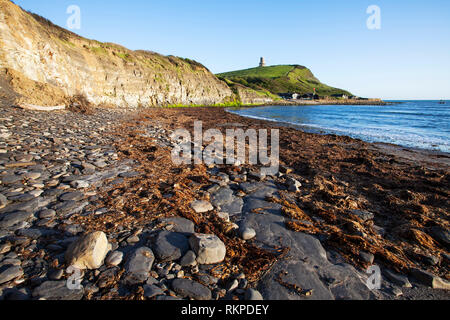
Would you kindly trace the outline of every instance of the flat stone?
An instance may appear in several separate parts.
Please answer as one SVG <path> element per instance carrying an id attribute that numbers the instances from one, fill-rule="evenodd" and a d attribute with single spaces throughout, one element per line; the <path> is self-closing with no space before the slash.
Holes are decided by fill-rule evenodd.
<path id="1" fill-rule="evenodd" d="M 181 233 L 188 235 L 195 233 L 195 226 L 193 222 L 187 219 L 179 217 L 172 217 L 168 218 L 163 218 L 158 221 L 161 223 L 167 225 L 171 225 L 173 226 L 171 230 L 170 231 Z"/>
<path id="2" fill-rule="evenodd" d="M 122 262 L 124 254 L 120 251 L 112 251 L 107 257 L 105 261 L 105 263 L 109 266 L 118 266 Z"/>
<path id="3" fill-rule="evenodd" d="M 35 180 L 40 178 L 42 174 L 39 172 L 29 172 L 25 174 L 24 177 L 31 180 Z"/>
<path id="4" fill-rule="evenodd" d="M 83 199 L 84 197 L 84 193 L 80 192 L 68 192 L 63 194 L 58 198 L 62 201 L 79 201 Z"/>
<path id="5" fill-rule="evenodd" d="M 0 229 L 3 228 L 8 228 L 13 226 L 21 222 L 27 221 L 29 219 L 33 216 L 33 214 L 29 212 L 23 211 L 15 211 L 17 212 L 8 213 L 0 216 Z"/>
<path id="6" fill-rule="evenodd" d="M 172 287 L 174 291 L 178 294 L 183 297 L 188 297 L 197 300 L 211 300 L 211 291 L 206 287 L 195 281 L 187 279 L 176 279 L 172 281 Z"/>
<path id="7" fill-rule="evenodd" d="M 35 196 L 29 193 L 23 193 L 25 194 L 21 194 L 8 197 L 8 200 L 20 202 L 26 202 L 31 200 L 35 198 Z"/>
<path id="8" fill-rule="evenodd" d="M 66 252 L 65 256 L 67 263 L 81 270 L 88 269 L 97 269 L 102 266 L 108 251 L 108 240 L 105 233 L 101 232 L 92 232 L 81 237 L 70 245 Z"/>
<path id="9" fill-rule="evenodd" d="M 262 301 L 264 300 L 263 297 L 260 292 L 254 289 L 250 288 L 246 290 L 245 295 L 245 300 L 252 301 Z"/>
<path id="10" fill-rule="evenodd" d="M 56 211 L 59 215 L 68 216 L 79 212 L 83 210 L 83 208 L 87 206 L 89 202 L 78 201 L 68 200 L 70 201 L 65 201 L 61 203 L 59 203 L 53 206 L 52 209 Z"/>
<path id="11" fill-rule="evenodd" d="M 21 260 L 14 258 L 9 257 L 0 262 L 0 266 L 2 267 L 7 266 L 21 266 Z M 7 257 L 11 255 L 9 254 L 8 254 Z M 14 257 L 16 257 L 15 254 Z"/>
<path id="12" fill-rule="evenodd" d="M 211 202 L 215 207 L 219 208 L 225 204 L 227 204 L 231 202 L 233 198 L 233 191 L 229 188 L 220 188 L 219 190 L 211 195 Z"/>
<path id="13" fill-rule="evenodd" d="M 200 234 L 195 234 L 191 236 L 189 242 L 191 247 L 197 256 L 197 262 L 200 264 L 216 264 L 221 262 L 225 259 L 226 253 L 226 248 L 224 244 L 218 237 L 214 235 Z"/>
<path id="14" fill-rule="evenodd" d="M 240 229 L 240 234 L 242 239 L 245 240 L 250 240 L 256 237 L 256 232 L 253 228 L 245 227 L 244 225 L 244 227 Z"/>
<path id="15" fill-rule="evenodd" d="M 32 296 L 37 299 L 48 300 L 82 300 L 84 293 L 84 289 L 69 289 L 67 286 L 67 281 L 46 281 L 32 291 Z"/>
<path id="16" fill-rule="evenodd" d="M 197 213 L 205 213 L 213 210 L 214 208 L 210 202 L 201 200 L 197 200 L 191 203 L 191 208 Z"/>
<path id="17" fill-rule="evenodd" d="M 46 209 L 39 212 L 39 218 L 41 219 L 54 218 L 56 215 L 56 211 L 50 209 Z"/>
<path id="18" fill-rule="evenodd" d="M 97 161 L 93 164 L 97 167 L 100 168 L 104 168 L 108 166 L 108 165 L 105 161 L 101 160 Z"/>
<path id="19" fill-rule="evenodd" d="M 194 252 L 190 250 L 183 256 L 183 257 L 180 262 L 180 265 L 184 267 L 189 267 L 197 265 L 196 256 Z"/>
<path id="20" fill-rule="evenodd" d="M 89 171 L 90 172 L 94 172 L 96 169 L 97 168 L 93 165 L 89 163 L 85 162 L 81 164 L 83 165 L 82 166 L 83 170 Z"/>
<path id="21" fill-rule="evenodd" d="M 35 240 L 40 238 L 40 237 L 49 235 L 53 235 L 58 232 L 51 230 L 39 229 L 31 228 L 27 228 L 29 229 L 24 229 L 20 230 L 16 233 L 18 236 L 25 237 Z"/>
<path id="22" fill-rule="evenodd" d="M 155 255 L 159 260 L 164 262 L 177 260 L 184 256 L 189 249 L 189 245 L 188 238 L 184 235 L 180 233 L 175 232 L 161 231 L 156 238 L 154 246 Z"/>
<path id="23" fill-rule="evenodd" d="M 383 272 L 387 279 L 394 283 L 395 284 L 401 286 L 405 288 L 412 288 L 412 286 L 407 276 L 401 275 L 393 272 L 389 270 L 385 269 Z"/>
<path id="24" fill-rule="evenodd" d="M 155 258 L 152 250 L 146 247 L 141 247 L 130 254 L 125 265 L 125 269 L 126 273 L 125 282 L 128 284 L 132 285 L 145 282 L 149 278 L 151 269 L 153 265 Z"/>
<path id="25" fill-rule="evenodd" d="M 5 244 L 0 244 L 0 254 L 4 254 L 9 252 L 11 249 L 11 245 L 8 243 L 3 243 Z"/>
<path id="26" fill-rule="evenodd" d="M 140 176 L 140 173 L 139 172 L 131 171 L 129 172 L 121 173 L 119 176 L 119 177 L 124 178 L 131 178 L 135 177 Z"/>
<path id="27" fill-rule="evenodd" d="M 33 190 L 28 193 L 35 198 L 41 196 L 44 191 L 42 190 Z"/>
<path id="28" fill-rule="evenodd" d="M 35 212 L 41 205 L 42 198 L 35 198 L 31 200 L 24 202 L 14 203 L 7 206 L 3 209 L 2 209 L 0 213 L 10 213 L 18 211 Z"/>
<path id="29" fill-rule="evenodd" d="M 20 182 L 23 178 L 23 177 L 18 175 L 12 174 L 8 175 L 6 175 L 0 176 L 1 182 L 6 185 L 12 184 Z"/>
<path id="30" fill-rule="evenodd" d="M 431 234 L 436 240 L 442 244 L 448 249 L 450 249 L 450 231 L 441 227 L 437 227 L 439 226 L 431 228 Z"/>
<path id="31" fill-rule="evenodd" d="M 450 290 L 450 282 L 446 281 L 441 278 L 426 271 L 414 268 L 412 269 L 411 270 L 411 274 L 419 281 L 425 285 L 435 289 L 439 289 Z"/>
<path id="32" fill-rule="evenodd" d="M 246 193 L 250 193 L 255 191 L 259 188 L 261 187 L 261 183 L 249 182 L 244 182 L 239 185 L 240 189 Z"/>
<path id="33" fill-rule="evenodd" d="M 231 202 L 224 204 L 220 206 L 220 211 L 227 213 L 231 216 L 240 215 L 242 212 L 243 207 L 244 203 L 243 199 L 238 197 L 233 196 Z"/>
<path id="34" fill-rule="evenodd" d="M 23 271 L 21 267 L 20 266 L 10 265 L 5 265 L 1 267 L 0 268 L 0 284 L 2 284 L 8 282 L 17 278 L 23 275 Z"/>
<path id="35" fill-rule="evenodd" d="M 81 180 L 75 180 L 70 183 L 71 186 L 76 189 L 82 189 L 89 188 L 90 186 L 90 185 L 87 181 Z"/>
<path id="36" fill-rule="evenodd" d="M 160 288 L 154 285 L 144 285 L 143 290 L 144 288 L 144 296 L 148 298 L 152 298 L 159 295 L 163 295 L 164 293 L 164 291 Z"/>

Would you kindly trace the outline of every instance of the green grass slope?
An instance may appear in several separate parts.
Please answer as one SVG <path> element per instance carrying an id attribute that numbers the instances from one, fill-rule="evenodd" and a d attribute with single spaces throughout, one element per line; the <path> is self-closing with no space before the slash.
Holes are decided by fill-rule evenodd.
<path id="1" fill-rule="evenodd" d="M 320 82 L 307 67 L 297 65 L 280 65 L 276 66 L 260 67 L 249 69 L 217 74 L 220 79 L 227 80 L 238 83 L 256 90 L 264 89 L 274 94 L 287 93 L 296 93 L 305 94 L 312 93 L 315 87 L 318 96 L 329 96 L 337 94 L 352 95 L 347 91 L 331 87 Z"/>

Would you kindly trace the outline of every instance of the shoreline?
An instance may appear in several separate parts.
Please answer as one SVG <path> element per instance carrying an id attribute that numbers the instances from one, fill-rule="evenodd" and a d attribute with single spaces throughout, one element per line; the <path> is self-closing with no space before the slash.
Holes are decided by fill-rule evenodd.
<path id="1" fill-rule="evenodd" d="M 450 152 L 409 146 L 406 146 L 399 144 L 378 141 L 368 141 L 358 138 L 352 137 L 348 135 L 344 134 L 338 134 L 331 132 L 327 132 L 328 129 L 316 128 L 306 129 L 309 127 L 298 124 L 287 122 L 279 121 L 275 119 L 264 118 L 249 116 L 242 115 L 232 112 L 235 109 L 240 109 L 238 108 L 226 108 L 225 111 L 236 116 L 257 121 L 265 121 L 269 123 L 275 124 L 282 127 L 287 127 L 295 129 L 305 133 L 318 134 L 316 135 L 332 136 L 336 135 L 338 136 L 361 141 L 378 146 L 378 147 L 393 151 L 394 153 L 394 149 L 398 149 L 397 152 L 404 151 L 427 154 L 433 156 L 444 159 L 445 158 L 449 159 L 446 164 L 450 166 Z"/>

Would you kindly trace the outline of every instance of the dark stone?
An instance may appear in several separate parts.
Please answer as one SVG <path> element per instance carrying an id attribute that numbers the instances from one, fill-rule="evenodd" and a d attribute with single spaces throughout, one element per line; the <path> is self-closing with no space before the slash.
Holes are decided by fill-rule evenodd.
<path id="1" fill-rule="evenodd" d="M 24 211 L 17 211 L 15 212 L 8 213 L 0 217 L 0 228 L 8 228 L 13 226 L 21 222 L 25 221 L 29 219 L 33 216 L 33 213 L 28 212 Z"/>
<path id="2" fill-rule="evenodd" d="M 159 295 L 163 295 L 164 293 L 164 291 L 160 288 L 154 285 L 146 285 L 142 288 L 144 288 L 144 296 L 148 298 L 152 298 Z"/>
<path id="3" fill-rule="evenodd" d="M 445 246 L 445 248 L 450 250 L 450 234 L 449 230 L 436 226 L 438 227 L 434 227 L 431 229 L 431 233 L 434 238 L 443 245 Z"/>
<path id="4" fill-rule="evenodd" d="M 188 238 L 184 235 L 180 233 L 164 231 L 161 231 L 156 238 L 155 243 L 154 249 L 156 256 L 159 260 L 164 262 L 177 260 L 184 256 L 189 249 L 189 243 Z"/>
<path id="5" fill-rule="evenodd" d="M 152 250 L 146 247 L 141 247 L 135 251 L 129 256 L 125 265 L 126 274 L 125 281 L 126 283 L 131 285 L 140 283 L 144 282 L 148 279 L 150 275 L 150 271 L 153 265 L 154 260 L 154 256 Z"/>
<path id="6" fill-rule="evenodd" d="M 179 217 L 172 217 L 170 218 L 166 218 L 160 219 L 160 223 L 173 225 L 173 229 L 169 230 L 174 232 L 183 233 L 189 235 L 195 233 L 195 226 L 193 222 L 187 219 Z"/>
<path id="7" fill-rule="evenodd" d="M 187 279 L 176 279 L 172 281 L 172 287 L 175 292 L 181 296 L 186 297 L 192 298 L 196 300 L 211 300 L 212 295 L 210 290 L 206 287 L 195 281 Z"/>
<path id="8" fill-rule="evenodd" d="M 58 198 L 62 201 L 71 201 L 69 200 L 75 201 L 79 201 L 83 199 L 84 198 L 84 194 L 81 192 L 68 192 L 63 194 Z"/>
<path id="9" fill-rule="evenodd" d="M 8 265 L 10 264 L 0 267 L 0 284 L 2 284 L 15 279 L 23 275 L 23 271 L 21 267 L 20 266 L 10 265 Z"/>
<path id="10" fill-rule="evenodd" d="M 46 281 L 32 291 L 32 296 L 37 299 L 54 300 L 81 300 L 84 294 L 84 289 L 78 289 L 72 290 L 67 287 L 67 281 Z"/>

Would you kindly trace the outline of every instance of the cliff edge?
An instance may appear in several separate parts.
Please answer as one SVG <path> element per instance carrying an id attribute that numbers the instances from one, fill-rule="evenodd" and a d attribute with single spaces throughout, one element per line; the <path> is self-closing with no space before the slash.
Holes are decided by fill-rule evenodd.
<path id="1" fill-rule="evenodd" d="M 212 105 L 236 100 L 236 96 L 226 83 L 220 80 L 202 65 L 194 61 L 171 56 L 163 56 L 154 52 L 129 50 L 119 45 L 86 39 L 55 25 L 46 19 L 23 10 L 9 0 L 0 0 L 0 76 L 2 84 L 0 96 L 10 96 L 11 89 L 17 94 L 16 99 L 23 102 L 46 106 L 65 104 L 72 96 L 83 95 L 93 104 L 120 107 L 145 107 L 180 104 L 187 105 Z"/>

